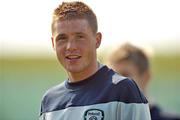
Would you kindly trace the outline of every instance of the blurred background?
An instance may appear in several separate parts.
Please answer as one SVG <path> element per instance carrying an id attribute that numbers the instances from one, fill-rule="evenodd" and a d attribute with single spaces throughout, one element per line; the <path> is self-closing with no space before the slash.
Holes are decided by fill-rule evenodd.
<path id="1" fill-rule="evenodd" d="M 65 71 L 63 69 L 56 59 L 56 55 L 51 46 L 51 33 L 50 29 L 52 12 L 63 0 L 37 0 L 7 0 L 5 1 L 0 1 L 0 63 L 0 120 L 34 120 L 38 119 L 41 99 L 45 91 L 51 87 L 62 82 L 66 77 Z M 117 46 L 127 41 L 142 48 L 150 55 L 151 61 L 151 68 L 153 73 L 153 77 L 149 89 L 149 94 L 153 100 L 166 110 L 180 114 L 180 52 L 180 18 L 179 14 L 180 8 L 180 1 L 176 0 L 150 0 L 152 1 L 142 0 L 132 1 L 128 0 L 124 1 L 110 0 L 105 1 L 88 0 L 84 1 L 93 9 L 97 16 L 99 24 L 99 30 L 103 35 L 101 47 L 98 50 L 98 60 L 105 64 L 107 55 Z"/>

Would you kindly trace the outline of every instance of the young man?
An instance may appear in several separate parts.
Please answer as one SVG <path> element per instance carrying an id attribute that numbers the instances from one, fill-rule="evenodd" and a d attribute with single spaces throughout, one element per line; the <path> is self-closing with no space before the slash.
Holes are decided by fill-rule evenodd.
<path id="1" fill-rule="evenodd" d="M 99 63 L 97 61 L 96 49 L 100 46 L 101 40 L 101 33 L 97 31 L 97 22 L 96 17 L 92 10 L 88 6 L 81 2 L 63 2 L 54 12 L 53 16 L 52 29 L 52 43 L 53 47 L 56 52 L 58 60 L 65 69 L 69 78 L 63 82 L 63 83 L 52 88 L 47 91 L 44 96 L 42 101 L 41 108 L 40 119 L 43 120 L 150 120 L 150 115 L 147 100 L 140 91 L 134 81 L 131 80 L 125 77 L 120 76 L 106 66 Z"/>
<path id="2" fill-rule="evenodd" d="M 122 75 L 133 78 L 141 89 L 144 94 L 147 95 L 147 87 L 151 77 L 150 69 L 149 64 L 149 60 L 146 54 L 141 49 L 130 44 L 126 43 L 127 44 L 124 44 L 112 53 L 109 57 L 109 63 L 112 68 L 116 71 Z M 150 104 L 150 108 L 151 118 L 153 120 L 180 120 L 180 117 L 177 116 L 169 113 L 163 113 L 160 108 L 156 105 L 154 104 Z"/>

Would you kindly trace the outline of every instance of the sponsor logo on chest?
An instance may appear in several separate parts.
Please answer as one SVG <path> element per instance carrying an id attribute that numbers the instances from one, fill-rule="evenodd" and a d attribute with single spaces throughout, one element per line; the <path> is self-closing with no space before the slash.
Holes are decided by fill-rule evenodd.
<path id="1" fill-rule="evenodd" d="M 86 110 L 84 116 L 84 120 L 104 120 L 104 112 L 102 110 L 98 109 L 88 109 L 90 110 Z"/>

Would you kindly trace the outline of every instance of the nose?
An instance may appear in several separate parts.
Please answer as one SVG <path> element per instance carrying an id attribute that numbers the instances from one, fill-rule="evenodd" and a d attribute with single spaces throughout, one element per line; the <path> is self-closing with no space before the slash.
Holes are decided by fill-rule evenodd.
<path id="1" fill-rule="evenodd" d="M 77 46 L 75 41 L 73 40 L 69 40 L 67 44 L 66 49 L 70 51 L 78 49 L 77 48 Z"/>

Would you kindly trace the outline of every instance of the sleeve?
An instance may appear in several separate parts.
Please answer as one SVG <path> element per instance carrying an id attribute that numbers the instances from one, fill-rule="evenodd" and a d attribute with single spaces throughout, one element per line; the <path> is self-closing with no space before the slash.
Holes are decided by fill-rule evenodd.
<path id="1" fill-rule="evenodd" d="M 137 103 L 139 104 L 132 103 L 128 104 L 124 103 L 119 103 L 118 108 L 119 109 L 118 112 L 117 116 L 118 120 L 151 120 L 149 108 L 149 105 L 147 104 L 143 104 Z"/>
<path id="2" fill-rule="evenodd" d="M 45 114 L 41 114 L 43 115 L 40 115 L 39 120 L 47 120 L 45 118 Z"/>
<path id="3" fill-rule="evenodd" d="M 42 111 L 43 102 L 43 100 L 41 103 L 39 115 L 39 120 L 45 120 L 45 114 L 42 113 L 43 109 Z"/>
<path id="4" fill-rule="evenodd" d="M 47 100 L 48 92 L 45 92 L 45 93 L 42 98 L 40 107 L 39 116 L 39 120 L 46 120 L 45 114 L 47 106 L 48 105 Z"/>

